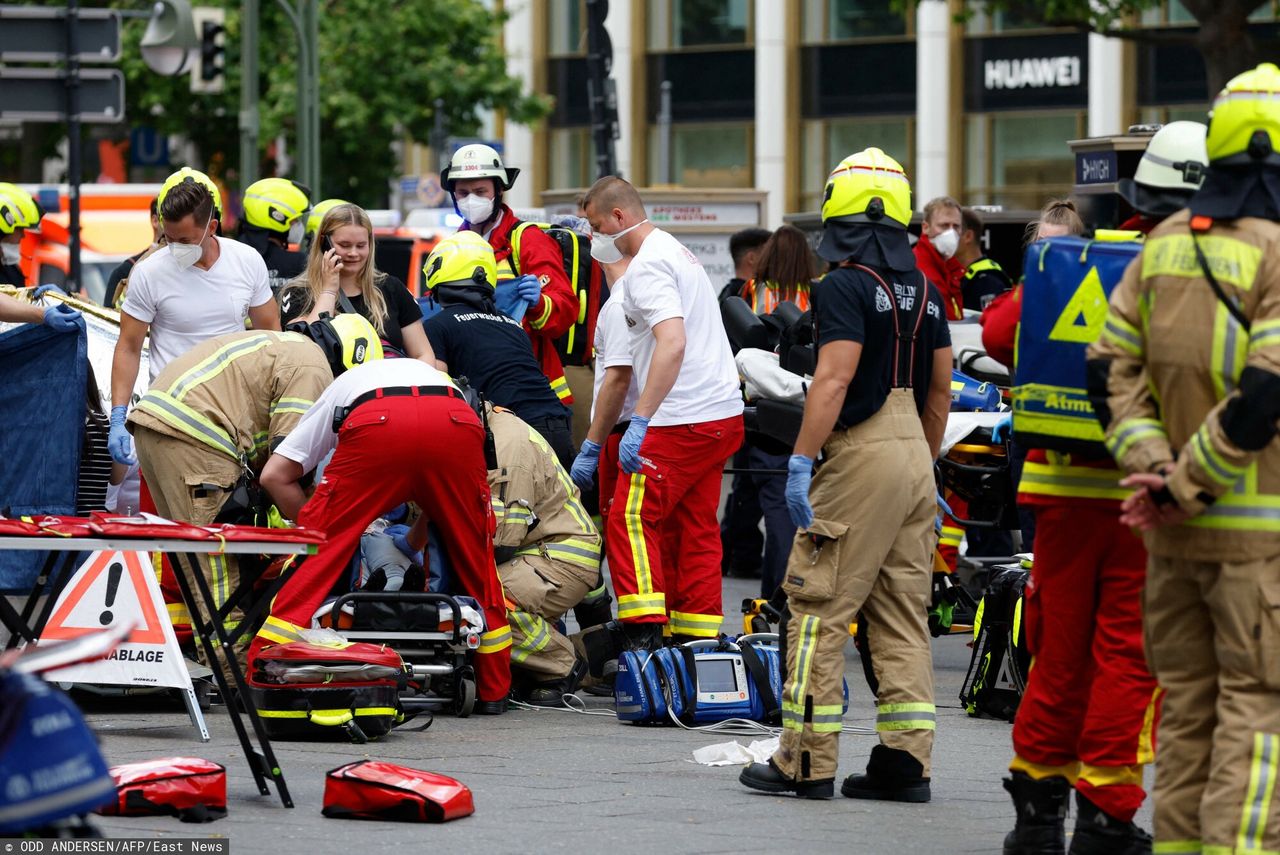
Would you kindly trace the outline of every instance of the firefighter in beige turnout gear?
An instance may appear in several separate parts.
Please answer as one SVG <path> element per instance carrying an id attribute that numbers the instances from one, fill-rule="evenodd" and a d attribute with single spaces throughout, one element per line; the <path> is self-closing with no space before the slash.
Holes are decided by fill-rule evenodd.
<path id="1" fill-rule="evenodd" d="M 310 339 L 292 332 L 246 331 L 219 336 L 200 344 L 165 366 L 129 416 L 142 471 L 161 517 L 198 525 L 213 524 L 242 474 L 259 472 L 272 447 L 288 434 L 334 377 L 323 353 Z M 200 567 L 213 595 L 215 608 L 221 608 L 239 583 L 238 563 L 234 555 L 200 555 Z M 228 630 L 235 628 L 242 616 L 236 609 L 223 621 Z M 200 603 L 200 616 L 206 623 L 210 616 Z"/>
<path id="2" fill-rule="evenodd" d="M 493 434 L 498 467 L 487 474 L 498 529 L 493 537 L 498 571 L 508 603 L 508 618 L 512 633 L 512 667 L 516 681 L 529 701 L 559 706 L 563 692 L 575 689 L 569 683 L 576 659 L 572 642 L 555 627 L 555 622 L 585 599 L 609 597 L 600 572 L 602 542 L 599 533 L 579 500 L 578 492 L 543 436 L 509 410 L 488 405 L 488 425 Z"/>
<path id="3" fill-rule="evenodd" d="M 1280 805 L 1275 799 L 1280 771 L 1280 439 L 1280 188 L 1280 69 L 1266 63 L 1231 80 L 1215 102 L 1208 131 L 1209 168 L 1202 188 L 1188 206 L 1155 228 L 1113 295 L 1101 339 L 1090 348 L 1090 389 L 1113 455 L 1129 475 L 1124 484 L 1139 489 L 1124 502 L 1121 522 L 1143 529 L 1149 561 L 1143 604 L 1147 658 L 1165 694 L 1155 765 L 1155 853 L 1260 853 L 1280 851 Z"/>
<path id="4" fill-rule="evenodd" d="M 838 266 L 815 286 L 812 294 L 818 363 L 806 402 L 803 424 L 788 466 L 787 504 L 798 530 L 782 585 L 789 600 L 785 638 L 787 677 L 782 696 L 783 730 L 780 747 L 767 764 L 755 763 L 744 770 L 739 781 L 752 789 L 819 799 L 832 797 L 842 719 L 842 681 L 849 624 L 860 610 L 866 618 L 877 680 L 877 728 L 881 742 L 872 749 L 866 773 L 847 777 L 840 790 L 850 798 L 922 802 L 930 800 L 930 761 L 935 725 L 932 665 L 926 611 L 931 592 L 933 533 L 936 504 L 932 465 L 944 431 L 950 393 L 951 347 L 941 296 L 916 268 L 905 230 L 911 218 L 910 186 L 900 165 L 873 147 L 845 159 L 829 176 L 823 208 L 824 232 L 818 253 Z M 815 477 L 810 474 L 819 448 L 825 457 Z"/>

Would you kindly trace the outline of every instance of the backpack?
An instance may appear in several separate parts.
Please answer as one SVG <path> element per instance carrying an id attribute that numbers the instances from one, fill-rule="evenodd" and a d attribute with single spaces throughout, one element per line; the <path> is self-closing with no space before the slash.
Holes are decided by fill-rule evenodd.
<path id="1" fill-rule="evenodd" d="M 1012 722 L 1026 686 L 1031 657 L 1026 644 L 1026 629 L 1023 614 L 1024 593 L 1029 571 L 1018 565 L 1007 565 L 994 571 L 975 616 L 973 654 L 959 697 L 967 713 L 973 717 L 989 716 Z"/>
<path id="2" fill-rule="evenodd" d="M 565 334 L 558 338 L 554 344 L 564 366 L 587 366 L 593 358 L 595 329 L 599 310 L 610 294 L 601 267 L 590 255 L 591 238 L 564 226 L 542 223 L 520 222 L 511 233 L 511 265 L 519 275 L 520 240 L 525 230 L 531 227 L 537 228 L 553 240 L 560 249 L 563 269 L 578 300 L 578 318 Z"/>

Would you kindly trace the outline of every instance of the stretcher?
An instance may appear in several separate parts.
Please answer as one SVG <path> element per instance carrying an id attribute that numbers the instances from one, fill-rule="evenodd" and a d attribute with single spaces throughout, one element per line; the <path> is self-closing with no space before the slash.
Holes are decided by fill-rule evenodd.
<path id="1" fill-rule="evenodd" d="M 268 781 L 272 782 L 284 807 L 294 806 L 285 779 L 246 687 L 245 676 L 233 652 L 234 641 L 244 635 L 300 562 L 295 560 L 270 585 L 234 631 L 228 632 L 223 621 L 253 591 L 253 580 L 245 579 L 220 611 L 212 608 L 214 599 L 195 556 L 205 554 L 306 556 L 315 553 L 324 535 L 308 529 L 263 529 L 241 526 L 190 526 L 153 517 L 117 517 L 97 514 L 88 518 L 62 517 L 0 518 L 0 550 L 39 551 L 50 554 L 20 613 L 0 596 L 0 622 L 11 634 L 9 645 L 35 644 L 48 620 L 58 594 L 71 578 L 77 553 L 93 551 L 143 551 L 167 555 L 186 603 L 203 603 L 213 618 L 206 624 L 194 610 L 195 631 L 210 664 L 224 660 L 234 685 L 228 684 L 221 667 L 213 667 L 213 677 L 224 699 L 238 695 L 258 745 L 254 747 L 236 704 L 227 703 L 227 711 L 260 794 L 269 795 Z M 37 611 L 42 596 L 46 605 Z"/>

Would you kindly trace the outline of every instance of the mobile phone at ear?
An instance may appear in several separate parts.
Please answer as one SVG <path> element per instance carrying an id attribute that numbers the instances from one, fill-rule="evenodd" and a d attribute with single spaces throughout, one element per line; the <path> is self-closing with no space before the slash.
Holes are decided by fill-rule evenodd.
<path id="1" fill-rule="evenodd" d="M 333 247 L 330 239 L 328 235 L 323 235 L 321 239 L 321 246 L 322 254 L 331 251 Z"/>

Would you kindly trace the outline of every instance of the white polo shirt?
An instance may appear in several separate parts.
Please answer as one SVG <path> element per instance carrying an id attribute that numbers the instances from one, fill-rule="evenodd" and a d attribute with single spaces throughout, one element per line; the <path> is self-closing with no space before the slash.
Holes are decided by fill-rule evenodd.
<path id="1" fill-rule="evenodd" d="M 663 321 L 683 317 L 686 341 L 682 366 L 672 388 L 651 420 L 653 426 L 692 424 L 733 417 L 743 412 L 743 402 L 736 368 L 717 302 L 717 295 L 698 259 L 669 233 L 656 228 L 647 235 L 626 271 L 623 303 L 624 319 L 630 330 L 631 352 L 639 389 L 643 392 L 657 343 L 651 329 Z"/>
<path id="2" fill-rule="evenodd" d="M 595 402 L 599 397 L 607 368 L 615 367 L 632 367 L 633 362 L 630 350 L 630 335 L 622 306 L 625 283 L 625 277 L 612 285 L 608 299 L 598 312 L 595 331 L 594 346 L 595 367 L 591 419 L 595 419 Z M 639 396 L 639 388 L 633 372 L 618 423 L 631 419 Z"/>

